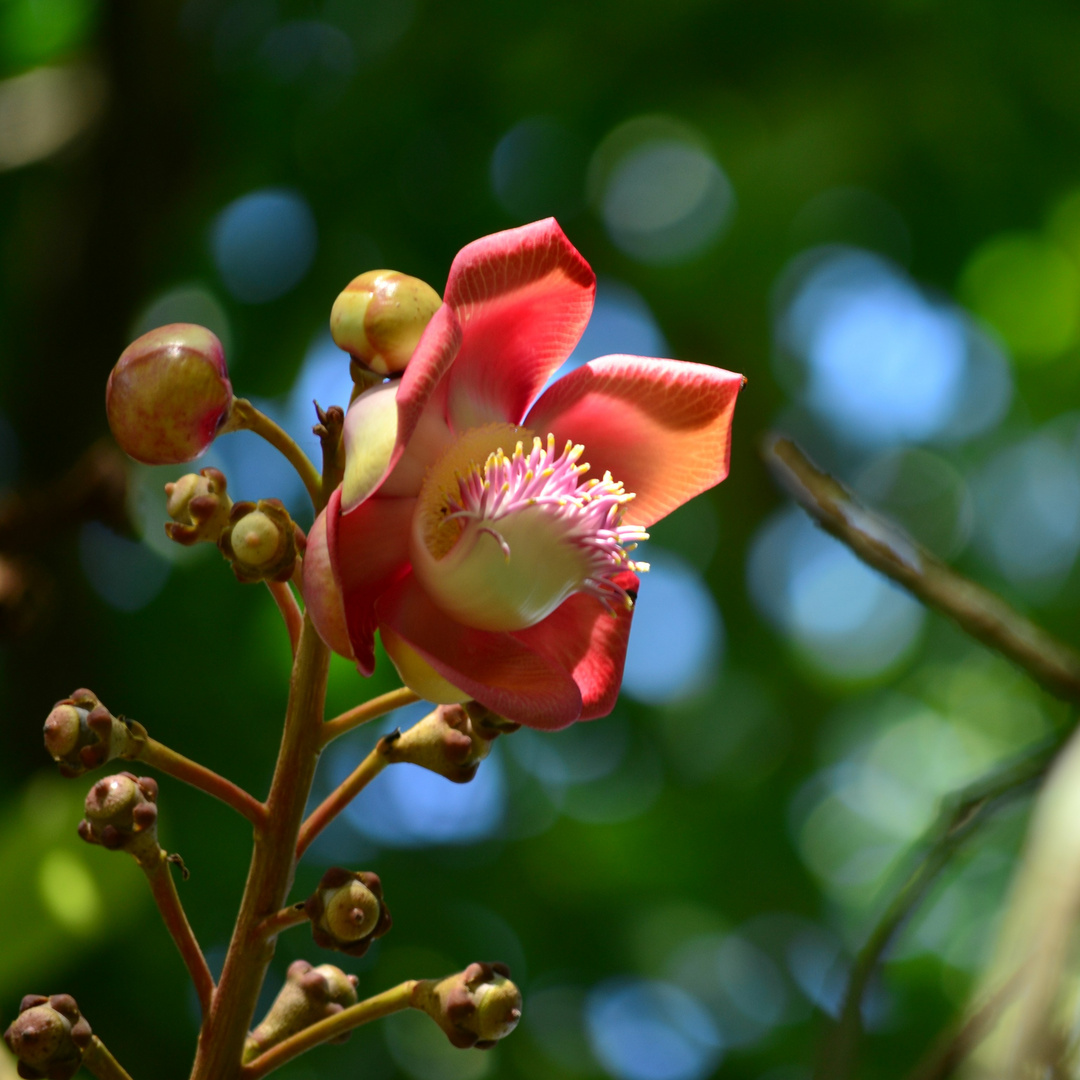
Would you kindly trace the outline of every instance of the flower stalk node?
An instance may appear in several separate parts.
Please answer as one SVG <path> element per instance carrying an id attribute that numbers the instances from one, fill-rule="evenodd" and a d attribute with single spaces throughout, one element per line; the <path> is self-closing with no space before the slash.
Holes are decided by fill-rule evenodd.
<path id="1" fill-rule="evenodd" d="M 56 762 L 63 777 L 74 778 L 113 759 L 137 757 L 148 736 L 141 725 L 112 715 L 91 690 L 78 689 L 68 698 L 57 703 L 46 719 L 44 727 L 44 746 Z"/>
<path id="2" fill-rule="evenodd" d="M 229 523 L 218 539 L 218 546 L 229 561 L 238 580 L 244 583 L 263 581 L 286 582 L 295 573 L 298 556 L 306 543 L 302 532 L 293 522 L 281 501 L 276 499 L 263 499 L 255 503 L 244 501 L 233 504 L 229 517 Z"/>
<path id="3" fill-rule="evenodd" d="M 18 1063 L 18 1074 L 26 1080 L 69 1080 L 79 1071 L 84 1054 L 92 1039 L 90 1024 L 81 1015 L 74 998 L 66 994 L 48 996 L 28 995 L 22 999 L 18 1016 L 6 1030 L 4 1040 Z"/>
<path id="4" fill-rule="evenodd" d="M 514 1030 L 521 1017 L 522 998 L 519 989 L 509 978 L 509 968 L 503 963 L 473 963 L 462 972 L 440 980 L 420 980 L 412 991 L 412 1005 L 426 1012 L 443 1029 L 454 1047 L 465 1048 L 489 1049 Z"/>
<path id="5" fill-rule="evenodd" d="M 317 889 L 304 903 L 304 909 L 311 923 L 313 940 L 319 947 L 339 951 L 355 957 L 363 956 L 373 942 L 387 933 L 392 928 L 392 918 L 384 899 L 381 881 L 375 873 L 332 867 L 324 874 Z"/>
<path id="6" fill-rule="evenodd" d="M 199 542 L 216 543 L 228 524 L 232 501 L 227 492 L 227 482 L 223 472 L 209 466 L 198 473 L 191 473 L 165 485 L 167 500 L 166 510 L 172 520 L 164 525 L 168 538 L 187 547 Z"/>
<path id="7" fill-rule="evenodd" d="M 289 966 L 285 983 L 263 1020 L 248 1037 L 243 1052 L 243 1063 L 249 1062 L 270 1048 L 319 1021 L 335 1015 L 357 1002 L 357 978 L 332 965 L 326 964 L 315 967 L 306 961 L 298 959 Z M 330 1041 L 345 1042 L 350 1033 L 346 1033 Z"/>

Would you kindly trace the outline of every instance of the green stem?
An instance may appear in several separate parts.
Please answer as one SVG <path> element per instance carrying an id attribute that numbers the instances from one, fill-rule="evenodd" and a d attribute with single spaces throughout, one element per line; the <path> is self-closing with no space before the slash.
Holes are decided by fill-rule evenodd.
<path id="1" fill-rule="evenodd" d="M 386 741 L 384 737 L 346 780 L 333 791 L 310 815 L 301 827 L 296 849 L 296 856 L 298 860 L 318 835 L 389 763 L 384 751 Z"/>
<path id="2" fill-rule="evenodd" d="M 268 1050 L 246 1066 L 241 1074 L 244 1080 L 258 1080 L 309 1049 L 343 1035 L 364 1024 L 387 1016 L 409 1007 L 416 980 L 408 980 L 389 990 L 343 1010 L 306 1028 Z"/>
<path id="3" fill-rule="evenodd" d="M 97 1036 L 93 1036 L 88 1047 L 83 1053 L 82 1064 L 97 1080 L 133 1080 L 130 1076 L 116 1060 L 104 1044 Z"/>
<path id="4" fill-rule="evenodd" d="M 815 1080 L 845 1080 L 854 1074 L 862 1025 L 862 1006 L 865 992 L 882 958 L 897 935 L 957 851 L 1002 805 L 1045 775 L 1061 744 L 1041 744 L 1034 752 L 982 778 L 949 799 L 925 839 L 920 859 L 894 896 L 857 957 L 846 991 L 839 1019 L 825 1042 L 815 1075 Z"/>
<path id="5" fill-rule="evenodd" d="M 420 696 L 410 689 L 403 687 L 379 696 L 357 706 L 323 724 L 321 733 L 323 746 L 349 731 L 397 709 L 414 703 L 420 700 Z"/>
<path id="6" fill-rule="evenodd" d="M 260 436 L 281 452 L 293 466 L 303 482 L 317 513 L 325 506 L 322 478 L 318 470 L 299 446 L 286 431 L 258 409 L 248 399 L 234 398 L 229 419 L 222 431 L 248 430 Z"/>
<path id="7" fill-rule="evenodd" d="M 296 841 L 319 755 L 322 722 L 330 654 L 306 615 L 293 670 L 282 742 L 267 804 L 266 827 L 256 830 L 252 860 L 241 906 L 210 1013 L 202 1027 L 191 1080 L 239 1080 L 244 1044 L 265 975 L 274 950 L 274 939 L 261 937 L 260 926 L 283 907 L 294 877 Z"/>
<path id="8" fill-rule="evenodd" d="M 210 769 L 185 757 L 145 734 L 145 730 L 139 724 L 137 734 L 137 751 L 133 758 L 206 792 L 230 806 L 246 818 L 258 829 L 266 820 L 266 807 L 247 792 Z"/>

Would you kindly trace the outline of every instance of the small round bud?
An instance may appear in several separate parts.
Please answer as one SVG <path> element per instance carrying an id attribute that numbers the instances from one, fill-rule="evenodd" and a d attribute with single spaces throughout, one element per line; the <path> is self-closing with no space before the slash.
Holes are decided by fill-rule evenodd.
<path id="1" fill-rule="evenodd" d="M 81 1015 L 74 999 L 68 994 L 48 996 L 29 995 L 23 999 L 19 1015 L 3 1034 L 6 1044 L 19 1063 L 19 1075 L 28 1079 L 68 1080 L 79 1071 L 84 1052 L 92 1038 L 91 1027 Z"/>
<path id="2" fill-rule="evenodd" d="M 45 721 L 44 730 L 45 747 L 58 765 L 62 776 L 75 777 L 110 760 L 135 756 L 146 735 L 142 726 L 113 717 L 90 690 L 81 689 L 56 704 Z"/>
<path id="3" fill-rule="evenodd" d="M 299 549 L 303 543 L 303 535 L 294 524 L 280 500 L 266 499 L 257 503 L 239 502 L 233 506 L 229 516 L 229 526 L 219 535 L 218 544 L 223 553 L 232 564 L 235 575 L 241 582 L 252 582 L 265 580 L 286 581 L 293 576 Z"/>
<path id="4" fill-rule="evenodd" d="M 156 832 L 158 785 L 152 778 L 138 778 L 127 771 L 103 779 L 94 784 L 87 796 L 84 808 L 85 816 L 79 827 L 79 835 L 88 842 L 100 844 L 106 848 L 127 850 L 140 860 L 159 851 Z"/>
<path id="5" fill-rule="evenodd" d="M 338 346 L 379 375 L 399 373 L 405 369 L 427 325 L 442 303 L 437 293 L 422 280 L 395 271 L 376 270 L 364 273 L 353 279 L 337 298 L 331 312 L 330 325 L 332 336 Z"/>
<path id="6" fill-rule="evenodd" d="M 285 983 L 264 1019 L 247 1038 L 242 1061 L 247 1064 L 260 1054 L 294 1034 L 327 1017 L 332 1016 L 357 1002 L 357 978 L 330 964 L 314 967 L 304 960 L 296 960 L 289 966 Z M 350 1032 L 332 1041 L 343 1042 L 348 1039 Z"/>
<path id="7" fill-rule="evenodd" d="M 197 473 L 187 474 L 165 485 L 167 499 L 166 510 L 172 520 L 164 526 L 169 539 L 184 545 L 192 545 L 201 541 L 216 542 L 227 525 L 233 503 L 226 492 L 227 484 L 224 474 L 214 468 L 206 468 Z"/>
<path id="8" fill-rule="evenodd" d="M 137 339 L 123 351 L 109 378 L 105 397 L 110 428 L 121 448 L 133 458 L 146 464 L 179 464 L 196 458 L 206 450 L 228 417 L 233 397 L 222 345 L 210 330 L 193 324 L 176 323 L 155 329 Z"/>
<path id="9" fill-rule="evenodd" d="M 501 719 L 482 707 L 475 720 L 467 708 L 461 705 L 441 705 L 406 732 L 384 737 L 381 744 L 383 753 L 390 762 L 408 762 L 433 771 L 457 783 L 466 783 L 474 778 L 481 762 L 489 754 L 492 741 L 502 732 L 515 730 L 519 726 L 505 721 L 498 725 Z"/>
<path id="10" fill-rule="evenodd" d="M 460 1048 L 490 1049 L 501 1039 L 513 1031 L 521 1017 L 522 998 L 518 988 L 509 978 L 509 969 L 502 963 L 472 963 L 465 971 L 441 980 L 422 980 L 415 985 L 412 997 L 413 1006 L 427 1012 L 444 1031 L 453 1045 Z"/>
<path id="11" fill-rule="evenodd" d="M 359 957 L 365 954 L 373 941 L 388 933 L 393 921 L 385 903 L 380 879 L 376 874 L 368 872 L 352 872 L 335 866 L 324 874 L 317 889 L 305 903 L 305 909 L 312 926 L 313 939 L 318 946 Z"/>

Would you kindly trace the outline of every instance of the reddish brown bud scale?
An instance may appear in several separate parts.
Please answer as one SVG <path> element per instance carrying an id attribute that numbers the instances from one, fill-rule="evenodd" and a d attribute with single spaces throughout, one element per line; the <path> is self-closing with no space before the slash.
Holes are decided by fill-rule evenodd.
<path id="1" fill-rule="evenodd" d="M 459 1048 L 489 1049 L 514 1030 L 521 1017 L 522 998 L 517 986 L 509 980 L 510 969 L 503 963 L 473 963 L 462 972 L 440 980 L 422 980 L 416 983 L 412 993 L 412 1005 L 428 1013 L 447 1035 L 452 1045 Z"/>
<path id="2" fill-rule="evenodd" d="M 81 689 L 56 704 L 45 721 L 44 740 L 46 748 L 59 767 L 61 774 L 67 777 L 76 777 L 113 759 L 135 756 L 141 743 L 145 738 L 145 732 L 139 725 L 115 718 L 90 690 Z"/>
<path id="3" fill-rule="evenodd" d="M 165 484 L 167 499 L 166 511 L 173 520 L 165 524 L 165 533 L 175 542 L 189 546 L 201 541 L 216 543 L 228 524 L 232 501 L 228 495 L 226 478 L 220 470 L 211 467 L 180 477 L 177 481 Z"/>
<path id="4" fill-rule="evenodd" d="M 312 926 L 313 941 L 320 947 L 335 950 L 356 957 L 363 956 L 374 941 L 386 934 L 392 927 L 392 918 L 384 899 L 382 885 L 377 874 L 362 871 L 355 872 L 332 866 L 323 876 L 316 891 L 305 902 L 304 907 Z"/>
<path id="5" fill-rule="evenodd" d="M 106 392 L 106 405 L 110 427 L 121 448 L 133 458 L 146 464 L 174 464 L 190 461 L 204 452 L 228 417 L 233 397 L 222 344 L 210 330 L 193 324 L 180 323 L 163 326 L 143 335 L 125 349 L 110 375 Z"/>
<path id="6" fill-rule="evenodd" d="M 245 583 L 261 581 L 287 582 L 294 574 L 298 556 L 303 549 L 305 541 L 302 531 L 293 522 L 281 501 L 276 499 L 262 499 L 257 504 L 245 501 L 234 504 L 229 515 L 229 523 L 218 539 L 218 546 L 229 561 L 238 580 Z"/>
<path id="7" fill-rule="evenodd" d="M 5 1041 L 18 1062 L 18 1074 L 26 1080 L 70 1080 L 79 1070 L 84 1052 L 93 1038 L 90 1026 L 80 1013 L 74 998 L 66 994 L 49 996 L 28 995 L 22 999 L 19 1015 L 4 1034 Z"/>

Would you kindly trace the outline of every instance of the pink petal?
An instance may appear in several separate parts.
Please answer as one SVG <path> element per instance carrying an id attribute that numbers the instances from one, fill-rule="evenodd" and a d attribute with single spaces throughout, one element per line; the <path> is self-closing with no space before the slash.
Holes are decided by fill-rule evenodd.
<path id="1" fill-rule="evenodd" d="M 333 570 L 327 543 L 326 509 L 317 516 L 308 534 L 302 567 L 302 592 L 305 608 L 322 640 L 336 653 L 351 659 L 353 652 L 347 629 L 340 591 Z"/>
<path id="2" fill-rule="evenodd" d="M 457 431 L 497 421 L 518 422 L 554 370 L 569 356 L 584 330 L 592 310 L 596 277 L 553 218 L 548 219 L 484 237 L 462 248 L 452 264 L 445 294 L 445 303 L 456 311 L 463 333 L 462 347 L 448 379 L 450 420 Z"/>
<path id="3" fill-rule="evenodd" d="M 565 727 L 579 717 L 583 700 L 574 681 L 560 664 L 550 661 L 507 633 L 477 630 L 457 623 L 435 606 L 410 573 L 380 597 L 376 606 L 380 624 L 388 626 L 417 651 L 443 678 L 500 715 L 531 727 L 552 730 Z"/>
<path id="4" fill-rule="evenodd" d="M 595 597 L 579 592 L 568 599 L 554 612 L 535 626 L 514 633 L 515 637 L 543 656 L 560 665 L 571 673 L 582 695 L 583 705 L 580 720 L 587 720 L 607 716 L 614 707 L 621 684 L 633 612 L 624 608 L 611 613 Z M 612 579 L 635 598 L 639 583 L 636 574 L 626 571 Z"/>
<path id="5" fill-rule="evenodd" d="M 345 505 L 349 511 L 375 491 L 401 458 L 441 380 L 455 359 L 461 342 L 461 328 L 451 306 L 444 304 L 431 319 L 397 387 L 391 407 L 396 406 L 396 432 L 391 418 L 388 437 L 382 437 L 385 423 L 379 422 L 380 436 L 377 447 L 365 446 L 362 418 L 363 408 L 350 409 L 346 419 L 344 434 L 347 462 L 350 452 L 377 456 L 379 460 L 366 462 L 364 470 L 364 483 L 358 487 L 350 480 L 346 486 L 353 488 L 347 494 Z M 348 481 L 350 471 L 347 465 L 346 473 Z"/>
<path id="6" fill-rule="evenodd" d="M 332 495 L 326 510 L 327 538 L 334 575 L 341 593 L 347 629 L 358 668 L 369 677 L 374 669 L 374 635 L 377 624 L 374 606 L 379 596 L 409 571 L 408 540 L 415 499 L 374 497 L 345 513 L 340 512 L 340 487 Z"/>
<path id="7" fill-rule="evenodd" d="M 626 509 L 627 524 L 649 525 L 725 478 L 729 470 L 731 421 L 736 398 L 746 378 L 712 366 L 671 360 L 611 355 L 591 362 L 559 379 L 541 396 L 524 423 L 542 438 L 551 432 L 559 445 L 565 440 L 583 443 L 591 477 L 602 477 L 606 469 L 637 497 Z"/>

